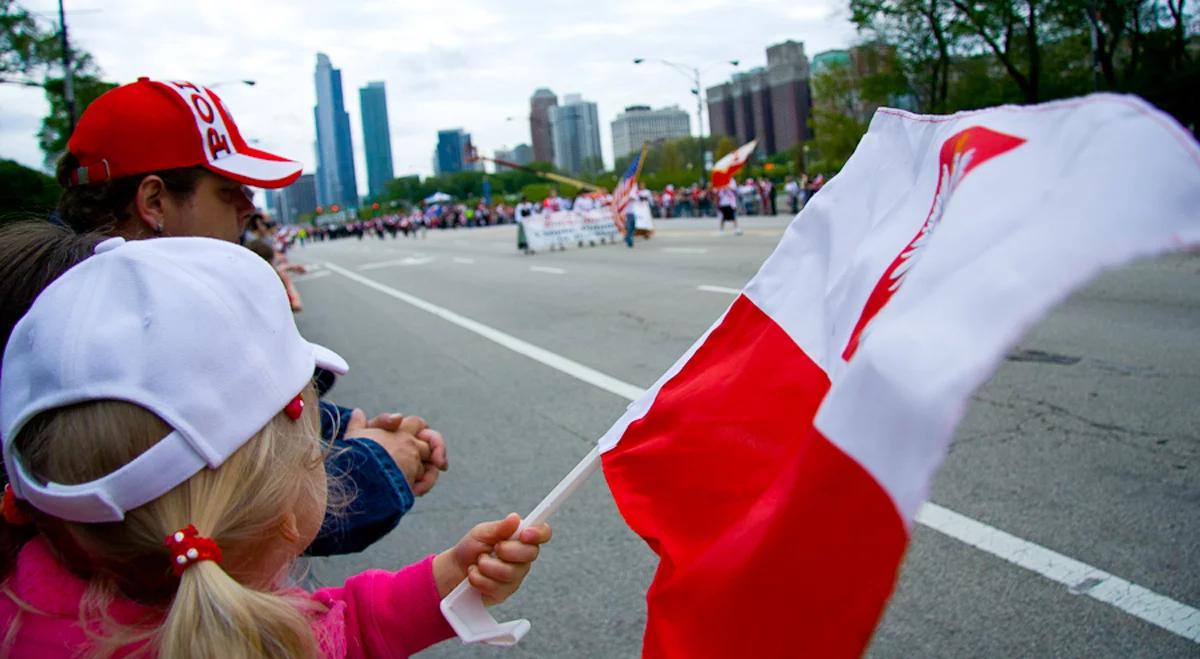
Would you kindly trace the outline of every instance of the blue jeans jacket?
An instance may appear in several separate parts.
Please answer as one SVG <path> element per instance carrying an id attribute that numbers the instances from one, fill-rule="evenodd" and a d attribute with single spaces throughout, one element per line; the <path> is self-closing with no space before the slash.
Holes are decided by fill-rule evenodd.
<path id="1" fill-rule="evenodd" d="M 305 552 L 310 556 L 323 556 L 359 552 L 389 533 L 414 503 L 414 496 L 402 472 L 380 444 L 365 438 L 345 438 L 345 429 L 352 410 L 320 400 L 321 437 L 334 446 L 326 460 L 326 468 L 331 478 L 342 478 L 346 493 L 352 498 L 346 508 L 333 514 L 327 513 L 317 537 Z"/>

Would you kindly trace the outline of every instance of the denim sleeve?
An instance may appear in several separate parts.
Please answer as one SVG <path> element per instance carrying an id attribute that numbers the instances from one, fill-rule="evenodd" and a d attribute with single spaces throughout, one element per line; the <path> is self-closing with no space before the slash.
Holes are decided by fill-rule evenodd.
<path id="1" fill-rule="evenodd" d="M 317 537 L 305 552 L 309 555 L 322 556 L 359 552 L 389 533 L 414 503 L 414 496 L 403 474 L 382 446 L 366 438 L 344 438 L 345 421 L 349 416 L 350 410 L 321 401 L 322 437 L 334 444 L 334 449 L 326 460 L 326 469 L 332 478 L 341 478 L 350 501 L 344 510 L 327 513 Z"/>

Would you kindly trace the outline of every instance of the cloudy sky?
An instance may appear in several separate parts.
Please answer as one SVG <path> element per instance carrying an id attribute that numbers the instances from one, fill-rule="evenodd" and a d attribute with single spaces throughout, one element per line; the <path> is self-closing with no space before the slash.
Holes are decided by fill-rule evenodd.
<path id="1" fill-rule="evenodd" d="M 315 171 L 313 110 L 315 54 L 325 52 L 342 72 L 346 108 L 350 116 L 360 191 L 366 186 L 358 90 L 371 80 L 386 82 L 395 174 L 430 174 L 437 129 L 463 127 L 483 154 L 529 140 L 529 97 L 537 87 L 548 87 L 560 96 L 575 91 L 598 104 L 606 164 L 613 165 L 609 122 L 628 104 L 679 105 L 691 114 L 695 133 L 695 104 L 687 78 L 666 66 L 649 62 L 635 67 L 634 57 L 668 59 L 700 68 L 704 87 L 723 82 L 734 70 L 726 60 L 738 59 L 742 70 L 765 64 L 765 47 L 789 39 L 803 41 L 807 55 L 850 45 L 856 37 L 847 19 L 847 0 L 691 0 L 685 3 L 639 0 L 578 1 L 388 0 L 208 0 L 202 3 L 179 3 L 156 0 L 66 0 L 71 41 L 94 56 L 106 79 L 124 83 L 143 75 L 221 85 L 217 88 L 244 134 L 260 147 L 303 162 L 307 171 Z M 34 136 L 48 108 L 39 89 L 0 84 L 0 156 L 41 168 L 43 160 Z M 24 8 L 56 17 L 52 0 L 22 0 Z M 254 87 L 228 82 L 255 79 Z"/>

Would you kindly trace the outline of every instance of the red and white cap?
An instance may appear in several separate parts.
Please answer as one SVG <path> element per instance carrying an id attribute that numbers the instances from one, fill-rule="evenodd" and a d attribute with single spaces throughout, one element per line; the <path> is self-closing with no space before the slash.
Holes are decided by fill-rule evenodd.
<path id="1" fill-rule="evenodd" d="M 266 188 L 282 188 L 298 178 L 302 170 L 302 164 L 249 146 L 241 135 L 231 116 L 215 93 L 199 85 L 184 81 L 153 81 L 143 77 L 136 82 L 112 89 L 98 98 L 84 111 L 68 143 L 68 151 L 80 161 L 80 166 L 71 176 L 71 185 L 96 184 L 133 175 L 178 168 L 202 166 L 219 175 L 249 185 Z"/>

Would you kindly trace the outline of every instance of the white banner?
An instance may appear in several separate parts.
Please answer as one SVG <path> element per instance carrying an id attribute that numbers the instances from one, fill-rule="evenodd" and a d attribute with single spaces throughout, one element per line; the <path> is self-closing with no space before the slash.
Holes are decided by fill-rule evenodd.
<path id="1" fill-rule="evenodd" d="M 570 244 L 578 245 L 614 242 L 621 238 L 608 208 L 583 211 L 561 211 L 526 217 L 521 219 L 528 249 L 535 251 L 563 248 Z"/>

